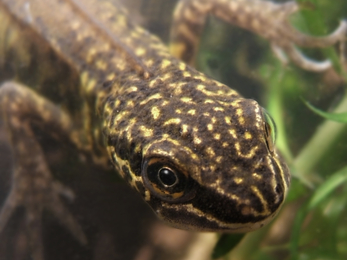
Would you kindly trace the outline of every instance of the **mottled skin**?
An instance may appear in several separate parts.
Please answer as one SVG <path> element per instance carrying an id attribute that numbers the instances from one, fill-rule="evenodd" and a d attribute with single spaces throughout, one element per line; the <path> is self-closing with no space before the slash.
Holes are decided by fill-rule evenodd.
<path id="1" fill-rule="evenodd" d="M 181 227 L 202 230 L 210 230 L 249 231 L 274 214 L 282 202 L 289 183 L 289 173 L 285 165 L 275 152 L 268 149 L 266 141 L 267 135 L 265 131 L 262 110 L 255 101 L 243 99 L 236 93 L 225 86 L 208 79 L 191 69 L 172 60 L 167 68 L 160 70 L 160 74 L 146 83 L 137 79 L 132 80 L 127 88 L 121 89 L 106 104 L 104 112 L 106 116 L 104 131 L 108 137 L 108 149 L 118 170 L 145 198 L 160 217 Z M 150 181 L 144 182 L 147 177 L 145 165 L 152 158 L 160 158 L 162 164 L 184 174 L 179 182 L 187 182 L 187 188 L 182 188 L 182 195 L 164 188 L 159 191 L 154 190 Z M 135 99 L 139 100 L 137 105 L 130 101 Z M 176 214 L 183 216 L 176 219 Z M 184 71 L 178 68 L 182 66 Z"/>
<path id="2" fill-rule="evenodd" d="M 60 200 L 59 195 L 73 196 L 71 191 L 53 179 L 45 159 L 44 152 L 35 135 L 34 126 L 47 131 L 53 136 L 73 146 L 95 163 L 105 165 L 111 160 L 117 170 L 146 200 L 158 216 L 175 226 L 183 228 L 204 231 L 246 232 L 262 227 L 275 216 L 283 202 L 289 186 L 290 178 L 288 168 L 275 149 L 272 138 L 273 124 L 264 110 L 253 100 L 245 99 L 228 87 L 205 76 L 172 56 L 158 38 L 132 23 L 122 8 L 108 2 L 91 0 L 78 2 L 74 0 L 26 1 L 1 0 L 0 5 L 0 15 L 2 22 L 0 29 L 0 68 L 11 73 L 0 89 L 0 108 L 12 143 L 16 161 L 12 189 L 0 213 L 0 232 L 18 206 L 24 206 L 26 210 L 27 228 L 34 259 L 43 259 L 40 224 L 42 210 L 49 209 L 82 244 L 86 239 L 79 225 Z M 197 36 L 204 21 L 197 21 L 195 25 L 192 17 L 200 17 L 211 10 L 210 5 L 214 3 L 213 13 L 223 18 L 229 14 L 239 25 L 261 34 L 265 31 L 259 24 L 249 28 L 246 17 L 267 17 L 266 30 L 273 33 L 268 38 L 274 44 L 285 36 L 287 27 L 286 16 L 293 11 L 294 4 L 268 6 L 259 12 L 260 1 L 253 0 L 205 1 L 181 1 L 175 16 L 172 47 L 175 54 L 189 62 L 194 55 L 188 58 L 187 50 L 196 47 L 197 42 L 189 41 Z M 301 39 L 306 39 L 305 46 L 317 47 L 316 40 L 293 31 L 288 40 L 292 44 L 299 44 Z M 342 38 L 341 33 L 347 27 L 343 23 L 336 34 L 320 40 L 333 44 Z M 269 26 L 276 17 L 276 10 L 283 19 L 272 30 Z M 233 13 L 235 7 L 247 9 L 246 16 L 241 12 Z"/>

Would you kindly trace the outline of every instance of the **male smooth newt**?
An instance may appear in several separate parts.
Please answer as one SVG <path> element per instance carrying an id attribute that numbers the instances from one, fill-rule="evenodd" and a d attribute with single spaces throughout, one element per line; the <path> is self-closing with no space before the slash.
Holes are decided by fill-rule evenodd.
<path id="1" fill-rule="evenodd" d="M 328 62 L 314 62 L 304 57 L 294 46 L 325 47 L 343 40 L 347 27 L 344 21 L 332 35 L 318 38 L 304 35 L 290 26 L 286 18 L 299 8 L 294 2 L 282 4 L 256 0 L 180 0 L 174 16 L 171 48 L 174 58 L 160 40 L 132 22 L 122 7 L 108 1 L 48 0 L 0 0 L 0 69 L 11 75 L 1 78 L 0 103 L 1 116 L 9 135 L 15 159 L 12 188 L 0 212 L 0 233 L 17 207 L 24 207 L 30 248 L 34 259 L 43 259 L 42 242 L 39 226 L 42 210 L 48 210 L 82 243 L 86 242 L 84 232 L 61 200 L 60 194 L 71 195 L 71 191 L 53 178 L 42 147 L 36 135 L 37 128 L 74 147 L 97 164 L 106 165 L 110 160 L 116 171 L 141 195 L 159 218 L 176 227 L 198 231 L 247 232 L 260 228 L 273 219 L 284 201 L 290 182 L 289 170 L 274 146 L 275 125 L 268 113 L 253 100 L 243 98 L 237 92 L 197 71 L 186 63 L 193 64 L 200 35 L 207 15 L 212 14 L 226 21 L 254 32 L 269 40 L 276 52 L 283 59 L 287 57 L 302 68 L 317 71 L 325 70 L 332 65 Z"/>

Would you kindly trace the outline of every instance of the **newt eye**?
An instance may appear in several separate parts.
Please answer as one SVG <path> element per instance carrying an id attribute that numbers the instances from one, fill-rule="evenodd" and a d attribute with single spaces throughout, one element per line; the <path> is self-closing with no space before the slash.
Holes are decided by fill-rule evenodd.
<path id="1" fill-rule="evenodd" d="M 187 174 L 180 170 L 171 162 L 164 158 L 159 158 L 155 157 L 147 160 L 144 164 L 142 175 L 144 182 L 145 186 L 150 190 L 153 195 L 167 201 L 172 201 L 181 200 L 188 192 L 191 183 Z"/>
<path id="2" fill-rule="evenodd" d="M 158 178 L 163 186 L 169 187 L 173 186 L 178 182 L 178 178 L 175 172 L 169 168 L 163 168 L 159 170 L 158 174 Z"/>
<path id="3" fill-rule="evenodd" d="M 266 143 L 269 150 L 272 154 L 274 151 L 274 147 L 276 139 L 277 132 L 276 125 L 273 119 L 268 112 L 264 109 L 263 108 L 264 127 L 264 134 Z"/>

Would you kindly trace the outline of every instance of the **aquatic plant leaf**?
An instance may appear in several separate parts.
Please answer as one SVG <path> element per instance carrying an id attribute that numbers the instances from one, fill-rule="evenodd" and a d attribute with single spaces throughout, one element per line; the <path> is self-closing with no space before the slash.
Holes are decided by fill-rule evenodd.
<path id="1" fill-rule="evenodd" d="M 331 175 L 328 179 L 317 188 L 310 200 L 308 204 L 308 209 L 310 210 L 314 208 L 316 206 L 323 200 L 333 191 L 340 185 L 343 183 L 347 181 L 347 167 L 344 167 L 344 168 Z"/>
<path id="2" fill-rule="evenodd" d="M 315 107 L 308 102 L 303 99 L 303 101 L 310 110 L 326 119 L 342 123 L 347 123 L 347 112 L 341 113 L 331 113 L 325 112 Z"/>

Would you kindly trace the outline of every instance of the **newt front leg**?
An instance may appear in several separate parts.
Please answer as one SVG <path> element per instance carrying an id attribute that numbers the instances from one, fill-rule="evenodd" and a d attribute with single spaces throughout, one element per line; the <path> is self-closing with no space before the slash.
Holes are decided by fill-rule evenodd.
<path id="1" fill-rule="evenodd" d="M 43 98 L 28 88 L 13 82 L 8 82 L 0 86 L 0 110 L 4 119 L 6 128 L 10 137 L 15 159 L 15 167 L 13 175 L 11 190 L 0 212 L 0 233 L 3 229 L 11 216 L 18 207 L 25 207 L 26 232 L 29 246 L 35 260 L 43 260 L 43 246 L 41 224 L 41 218 L 43 210 L 48 210 L 69 230 L 80 243 L 85 244 L 86 238 L 80 226 L 68 210 L 64 205 L 60 198 L 61 195 L 71 199 L 74 197 L 73 192 L 59 182 L 53 179 L 45 158 L 44 153 L 33 131 L 33 124 L 46 129 L 48 128 L 55 134 L 62 137 L 69 138 L 72 128 L 72 123 L 67 115 L 51 102 Z"/>

